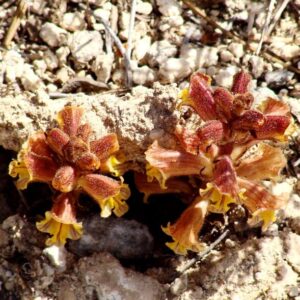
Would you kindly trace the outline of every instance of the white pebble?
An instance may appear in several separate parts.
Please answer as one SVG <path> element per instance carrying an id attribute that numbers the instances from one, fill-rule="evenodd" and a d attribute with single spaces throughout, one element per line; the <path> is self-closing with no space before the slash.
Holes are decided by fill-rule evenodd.
<path id="1" fill-rule="evenodd" d="M 145 15 L 149 15 L 152 11 L 152 6 L 150 2 L 138 1 L 137 4 L 136 9 L 137 13 L 143 14 Z"/>
<path id="2" fill-rule="evenodd" d="M 74 32 L 75 31 L 79 30 L 83 30 L 85 26 L 84 16 L 80 13 L 79 12 L 75 12 L 73 13 L 69 12 L 64 14 L 63 17 L 61 24 L 62 28 L 66 29 L 66 30 Z"/>
<path id="3" fill-rule="evenodd" d="M 178 2 L 175 0 L 157 0 L 156 3 L 157 3 L 159 12 L 163 15 L 168 17 L 173 16 L 180 16 L 182 12 L 182 9 Z"/>
<path id="4" fill-rule="evenodd" d="M 237 58 L 241 58 L 244 54 L 243 44 L 234 42 L 232 43 L 228 46 L 228 50 Z"/>
<path id="5" fill-rule="evenodd" d="M 111 76 L 111 73 L 114 59 L 114 55 L 112 54 L 101 54 L 97 56 L 91 67 L 92 71 L 96 74 L 97 78 L 97 80 L 104 82 L 108 82 Z"/>
<path id="6" fill-rule="evenodd" d="M 68 55 L 70 54 L 70 49 L 67 47 L 60 47 L 58 50 L 57 48 L 56 55 L 58 59 L 59 64 L 62 65 L 66 64 Z"/>
<path id="7" fill-rule="evenodd" d="M 149 49 L 151 45 L 151 37 L 147 35 L 146 36 L 139 40 L 134 43 L 134 49 L 132 55 L 134 60 L 140 61 L 143 60 Z"/>
<path id="8" fill-rule="evenodd" d="M 234 56 L 233 55 L 230 51 L 226 50 L 222 50 L 220 53 L 221 60 L 224 62 L 228 62 L 233 61 Z"/>
<path id="9" fill-rule="evenodd" d="M 73 57 L 80 63 L 87 63 L 101 53 L 102 53 L 103 49 L 103 43 L 102 38 L 100 33 L 96 31 L 88 31 L 84 30 L 86 31 L 79 31 L 74 33 L 70 41 L 69 46 L 71 52 Z"/>
<path id="10" fill-rule="evenodd" d="M 155 71 L 154 71 L 150 68 L 147 66 L 141 66 L 143 67 L 139 67 L 133 68 L 133 74 L 132 78 L 134 83 L 138 85 L 147 85 L 151 84 L 156 80 L 156 76 Z"/>
<path id="11" fill-rule="evenodd" d="M 215 77 L 215 80 L 218 86 L 229 88 L 232 86 L 233 80 L 233 76 L 240 70 L 235 66 L 231 66 L 224 69 L 220 69 L 218 73 Z"/>
<path id="12" fill-rule="evenodd" d="M 40 35 L 41 39 L 51 47 L 56 47 L 61 46 L 66 43 L 68 34 L 65 30 L 52 23 L 48 22 L 46 22 L 46 23 L 42 25 L 39 35 Z"/>
<path id="13" fill-rule="evenodd" d="M 60 269 L 60 270 L 64 270 L 66 267 L 66 251 L 64 247 L 65 246 L 60 246 L 54 245 L 49 247 L 48 247 L 43 250 L 43 254 L 48 257 L 52 264 L 54 266 Z"/>
<path id="14" fill-rule="evenodd" d="M 165 83 L 172 83 L 184 78 L 188 76 L 192 73 L 192 68 L 191 68 L 189 63 L 188 62 L 185 58 L 168 58 L 160 67 L 159 72 L 159 76 L 162 82 Z"/>
<path id="15" fill-rule="evenodd" d="M 252 55 L 251 56 L 249 60 L 250 65 L 251 63 L 252 69 L 252 73 L 254 77 L 254 78 L 258 78 L 263 74 L 265 67 L 265 63 L 262 57 L 258 56 Z"/>
<path id="16" fill-rule="evenodd" d="M 151 46 L 147 53 L 148 63 L 151 67 L 154 67 L 159 65 L 163 63 L 167 58 L 175 56 L 177 52 L 177 47 L 166 40 L 161 40 L 163 41 L 155 41 Z"/>

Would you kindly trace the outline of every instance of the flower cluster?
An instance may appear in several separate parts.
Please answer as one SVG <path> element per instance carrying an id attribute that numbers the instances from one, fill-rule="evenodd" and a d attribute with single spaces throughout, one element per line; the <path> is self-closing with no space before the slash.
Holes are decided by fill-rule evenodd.
<path id="1" fill-rule="evenodd" d="M 99 205 L 101 209 L 101 217 L 110 217 L 112 210 L 118 217 L 127 212 L 128 208 L 125 200 L 130 196 L 130 191 L 127 185 L 123 183 L 123 179 L 117 167 L 118 161 L 117 157 L 119 146 L 116 134 L 110 134 L 98 140 L 90 141 L 91 129 L 88 124 L 81 124 L 84 110 L 79 107 L 67 106 L 59 112 L 57 118 L 58 128 L 53 128 L 45 132 L 40 131 L 33 134 L 23 146 L 16 159 L 11 162 L 9 168 L 9 174 L 14 177 L 18 177 L 17 184 L 18 189 L 26 189 L 28 184 L 34 181 L 48 183 L 56 192 L 51 211 L 46 212 L 45 219 L 37 223 L 37 228 L 52 235 L 46 242 L 47 245 L 55 244 L 62 245 L 66 243 L 66 239 L 79 239 L 82 234 L 82 224 L 76 221 L 76 206 L 79 193 L 84 192 L 91 196 Z M 105 175 L 111 173 L 120 180 L 114 179 Z"/>
<path id="2" fill-rule="evenodd" d="M 169 181 L 178 176 L 193 176 L 201 179 L 201 185 L 197 196 L 174 224 L 169 224 L 163 230 L 175 240 L 166 244 L 178 254 L 186 254 L 187 250 L 198 251 L 204 248 L 204 244 L 199 241 L 198 236 L 206 216 L 209 212 L 225 214 L 230 208 L 230 204 L 235 203 L 245 206 L 250 214 L 249 224 L 253 225 L 263 222 L 263 231 L 276 219 L 275 214 L 276 210 L 283 206 L 287 200 L 283 197 L 274 196 L 262 183 L 263 180 L 278 181 L 282 169 L 287 164 L 281 149 L 270 144 L 286 141 L 288 128 L 291 122 L 289 107 L 281 101 L 269 98 L 256 108 L 252 108 L 254 100 L 253 95 L 247 91 L 251 78 L 246 72 L 240 72 L 235 75 L 231 91 L 219 87 L 212 90 L 210 77 L 201 73 L 197 73 L 192 76 L 189 89 L 182 91 L 181 98 L 181 105 L 188 105 L 199 115 L 203 122 L 201 127 L 194 131 L 177 126 L 176 135 L 180 144 L 179 149 L 166 149 L 161 147 L 156 140 L 146 152 L 148 182 L 152 182 L 155 178 L 159 182 L 161 190 L 168 191 Z M 252 147 L 256 147 L 256 151 L 250 155 L 248 150 Z M 144 191 L 150 191 L 148 186 Z"/>

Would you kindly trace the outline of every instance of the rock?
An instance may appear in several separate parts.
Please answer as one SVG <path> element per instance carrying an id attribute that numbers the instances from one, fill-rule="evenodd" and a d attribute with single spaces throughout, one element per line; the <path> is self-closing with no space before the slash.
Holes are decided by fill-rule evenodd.
<path id="1" fill-rule="evenodd" d="M 237 58 L 239 59 L 240 58 L 244 55 L 244 51 L 243 46 L 241 43 L 232 42 L 234 43 L 232 43 L 228 46 L 228 50 Z"/>
<path id="2" fill-rule="evenodd" d="M 146 36 L 139 40 L 138 40 L 134 43 L 134 47 L 132 55 L 133 59 L 138 61 L 139 62 L 143 60 L 147 53 L 151 45 L 151 37 L 147 35 Z"/>
<path id="3" fill-rule="evenodd" d="M 229 66 L 229 67 L 222 69 L 220 69 L 218 73 L 215 77 L 216 85 L 228 88 L 232 87 L 233 77 L 239 70 L 236 66 Z"/>
<path id="4" fill-rule="evenodd" d="M 125 299 L 144 300 L 159 300 L 166 299 L 164 291 L 161 285 L 155 280 L 149 277 L 128 269 L 123 268 L 119 262 L 111 255 L 104 253 L 100 253 L 87 258 L 83 258 L 79 261 L 77 273 L 80 280 L 85 288 L 85 295 L 93 294 L 99 299 L 110 299 L 121 300 Z"/>
<path id="5" fill-rule="evenodd" d="M 1 71 L 4 73 L 4 77 L 6 82 L 15 82 L 17 78 L 21 77 L 24 71 L 25 62 L 21 55 L 16 51 L 14 50 L 9 50 L 3 57 L 2 63 L 0 62 L 2 65 Z"/>
<path id="6" fill-rule="evenodd" d="M 221 60 L 224 62 L 228 62 L 233 61 L 234 57 L 233 55 L 230 51 L 226 50 L 222 50 L 220 53 Z"/>
<path id="7" fill-rule="evenodd" d="M 61 246 L 53 245 L 48 247 L 43 250 L 43 254 L 48 257 L 54 267 L 58 268 L 60 271 L 64 271 L 66 268 L 66 251 L 64 246 Z"/>
<path id="8" fill-rule="evenodd" d="M 55 47 L 62 46 L 67 42 L 67 38 L 68 34 L 65 30 L 52 23 L 48 22 L 47 22 L 42 25 L 42 26 L 39 34 L 42 40 L 46 43 L 51 47 Z"/>
<path id="9" fill-rule="evenodd" d="M 150 28 L 146 21 L 139 21 L 141 22 L 136 22 L 134 29 L 134 30 L 132 33 L 132 42 L 137 41 L 146 35 L 150 30 Z M 126 41 L 128 38 L 128 28 L 129 22 L 125 27 L 125 29 L 119 32 L 119 35 L 122 40 Z"/>
<path id="10" fill-rule="evenodd" d="M 57 49 L 56 54 L 60 67 L 61 66 L 67 63 L 67 58 L 70 53 L 70 51 L 69 47 L 59 47 L 61 48 Z"/>
<path id="11" fill-rule="evenodd" d="M 180 16 L 182 12 L 182 9 L 179 3 L 175 0 L 157 0 L 156 3 L 157 3 L 159 12 L 164 16 L 170 17 L 175 16 Z"/>
<path id="12" fill-rule="evenodd" d="M 184 78 L 190 75 L 192 71 L 192 69 L 189 62 L 184 58 L 168 58 L 166 61 L 161 64 L 159 71 L 159 77 L 162 83 L 172 83 Z"/>
<path id="13" fill-rule="evenodd" d="M 253 55 L 250 56 L 249 62 L 252 67 L 251 73 L 253 74 L 254 78 L 258 78 L 263 74 L 265 67 L 265 63 L 263 58 L 259 56 Z"/>
<path id="14" fill-rule="evenodd" d="M 87 63 L 98 55 L 102 53 L 103 49 L 103 43 L 102 38 L 100 33 L 96 31 L 89 31 L 85 30 L 83 31 L 79 31 L 74 33 L 69 43 L 69 47 L 72 55 L 78 63 Z"/>
<path id="15" fill-rule="evenodd" d="M 275 87 L 277 88 L 285 85 L 294 77 L 294 73 L 291 72 L 284 69 L 279 69 L 281 70 L 278 70 L 266 73 L 265 78 L 266 81 L 269 86 L 274 88 Z"/>
<path id="16" fill-rule="evenodd" d="M 95 252 L 101 252 L 105 251 L 111 253 L 115 256 L 122 259 L 138 259 L 147 257 L 152 253 L 153 247 L 153 238 L 145 225 L 141 224 L 134 220 L 128 220 L 121 218 L 102 218 L 98 214 L 83 220 L 84 233 L 80 240 L 68 242 L 70 251 L 80 256 L 84 256 L 89 255 Z"/>
<path id="17" fill-rule="evenodd" d="M 192 69 L 196 69 L 205 67 L 209 67 L 217 64 L 218 60 L 218 51 L 216 48 L 212 47 L 204 47 L 200 49 L 192 44 L 186 44 L 181 47 L 180 57 L 185 59 Z"/>
<path id="18" fill-rule="evenodd" d="M 58 59 L 56 55 L 50 50 L 49 49 L 44 52 L 43 60 L 45 61 L 45 62 L 47 66 L 47 69 L 51 71 L 57 68 L 58 68 Z"/>
<path id="19" fill-rule="evenodd" d="M 61 22 L 61 27 L 67 30 L 72 32 L 77 31 L 83 30 L 85 28 L 85 24 L 84 17 L 81 13 L 77 12 L 71 13 L 65 13 Z"/>
<path id="20" fill-rule="evenodd" d="M 138 2 L 137 0 L 136 11 L 136 12 L 141 14 L 148 15 L 151 13 L 153 8 L 152 9 L 152 4 L 149 2 L 139 0 Z"/>
<path id="21" fill-rule="evenodd" d="M 44 84 L 41 79 L 42 78 L 38 77 L 32 69 L 30 65 L 26 64 L 25 63 L 23 73 L 20 79 L 21 79 L 21 82 L 25 90 L 35 92 L 40 89 L 43 88 L 44 88 Z"/>
<path id="22" fill-rule="evenodd" d="M 295 270 L 298 272 L 300 272 L 300 258 L 299 254 L 300 242 L 300 236 L 292 232 L 288 232 L 290 233 L 286 234 L 285 243 L 285 247 L 287 251 L 286 258 L 285 256 L 286 259 L 293 268 Z"/>
<path id="23" fill-rule="evenodd" d="M 187 288 L 188 283 L 186 274 L 185 276 L 184 274 L 183 276 L 176 278 L 170 287 L 170 291 L 173 295 L 178 296 L 182 294 Z"/>
<path id="24" fill-rule="evenodd" d="M 176 16 L 164 17 L 165 16 L 161 17 L 159 25 L 159 30 L 163 32 L 164 32 L 172 28 L 173 29 L 180 26 L 184 24 L 184 19 L 180 16 Z"/>
<path id="25" fill-rule="evenodd" d="M 144 66 L 140 67 L 132 67 L 132 79 L 135 84 L 140 85 L 144 85 L 148 86 L 152 84 L 156 79 L 156 74 L 154 70 L 147 66 Z"/>
<path id="26" fill-rule="evenodd" d="M 74 71 L 70 68 L 65 66 L 65 67 L 60 68 L 56 73 L 56 78 L 58 81 L 59 82 L 64 84 L 65 83 L 70 79 L 73 74 L 74 76 Z"/>
<path id="27" fill-rule="evenodd" d="M 96 74 L 98 82 L 99 81 L 101 81 L 107 83 L 111 76 L 111 74 L 114 58 L 114 55 L 112 54 L 99 54 L 93 62 L 91 67 L 92 71 Z"/>
<path id="28" fill-rule="evenodd" d="M 148 64 L 152 67 L 158 66 L 162 64 L 167 58 L 175 56 L 177 52 L 177 47 L 166 40 L 161 40 L 163 41 L 156 41 L 153 43 L 148 51 L 147 56 Z"/>

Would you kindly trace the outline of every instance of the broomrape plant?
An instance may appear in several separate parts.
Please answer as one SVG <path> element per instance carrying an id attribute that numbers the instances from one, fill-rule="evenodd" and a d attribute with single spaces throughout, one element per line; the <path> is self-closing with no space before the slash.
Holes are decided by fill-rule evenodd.
<path id="1" fill-rule="evenodd" d="M 181 94 L 182 101 L 180 105 L 188 105 L 198 114 L 203 121 L 203 125 L 194 132 L 178 126 L 175 133 L 181 146 L 176 149 L 166 149 L 161 147 L 156 140 L 146 152 L 148 187 L 141 187 L 141 191 L 145 192 L 149 196 L 150 192 L 149 184 L 155 179 L 159 182 L 161 191 L 168 190 L 169 182 L 173 177 L 186 175 L 197 177 L 203 183 L 199 187 L 198 195 L 174 224 L 168 224 L 164 232 L 172 237 L 174 241 L 166 244 L 177 254 L 186 254 L 187 250 L 200 251 L 206 246 L 197 238 L 203 225 L 206 215 L 211 212 L 225 214 L 230 208 L 230 204 L 235 203 L 245 206 L 250 214 L 249 224 L 254 225 L 262 222 L 263 231 L 276 219 L 275 211 L 285 205 L 287 198 L 272 195 L 262 184 L 263 180 L 277 181 L 280 177 L 280 173 L 286 164 L 286 160 L 280 148 L 271 145 L 270 142 L 283 142 L 287 140 L 287 134 L 291 119 L 289 107 L 285 103 L 268 97 L 258 108 L 252 108 L 254 99 L 252 94 L 248 92 L 248 86 L 251 79 L 247 73 L 239 72 L 234 78 L 233 85 L 231 91 L 219 87 L 213 90 L 210 85 L 212 79 L 205 74 L 197 73 L 192 76 L 189 89 L 183 90 Z M 255 153 L 245 157 L 247 150 L 254 145 L 258 146 Z M 156 187 L 155 192 L 160 193 Z"/>
<path id="2" fill-rule="evenodd" d="M 23 146 L 16 159 L 9 164 L 9 174 L 14 177 L 18 177 L 17 188 L 26 190 L 28 183 L 35 181 L 47 183 L 56 191 L 51 211 L 47 211 L 44 220 L 36 224 L 37 228 L 52 235 L 46 242 L 47 245 L 64 245 L 67 238 L 75 240 L 80 238 L 82 234 L 82 224 L 76 221 L 76 204 L 80 193 L 84 192 L 90 195 L 99 205 L 101 209 L 101 217 L 109 217 L 113 211 L 115 215 L 120 216 L 127 212 L 128 207 L 125 201 L 130 195 L 130 191 L 127 185 L 123 183 L 123 179 L 118 168 L 119 161 L 116 156 L 120 150 L 116 134 L 110 134 L 98 140 L 90 141 L 91 127 L 87 124 L 80 125 L 84 111 L 81 107 L 66 106 L 63 110 L 59 112 L 57 118 L 58 128 L 53 128 L 45 132 L 40 131 L 33 134 Z M 106 176 L 110 173 L 119 180 Z"/>
<path id="3" fill-rule="evenodd" d="M 202 126 L 194 131 L 178 126 L 175 133 L 179 146 L 175 149 L 162 148 L 156 140 L 145 153 L 146 164 L 146 176 L 139 174 L 134 178 L 138 189 L 145 194 L 145 200 L 152 194 L 175 192 L 193 196 L 194 190 L 181 176 L 188 176 L 197 186 L 197 195 L 175 223 L 163 228 L 164 232 L 172 237 L 173 241 L 167 244 L 175 253 L 186 254 L 188 250 L 201 251 L 206 245 L 199 240 L 199 234 L 205 221 L 205 217 L 210 213 L 226 214 L 233 203 L 242 205 L 248 210 L 250 217 L 248 222 L 251 226 L 261 223 L 264 231 L 276 218 L 276 210 L 284 206 L 287 200 L 284 196 L 274 196 L 262 183 L 264 179 L 274 182 L 280 179 L 280 173 L 286 164 L 286 160 L 280 148 L 275 146 L 280 142 L 286 142 L 292 121 L 289 107 L 281 101 L 269 98 L 257 107 L 253 108 L 254 96 L 247 90 L 251 78 L 246 72 L 239 72 L 234 78 L 233 85 L 230 91 L 224 88 L 210 88 L 211 78 L 205 74 L 197 73 L 192 76 L 189 89 L 182 90 L 180 106 L 189 105 L 203 121 Z M 55 244 L 64 245 L 67 238 L 75 240 L 82 236 L 82 224 L 76 220 L 76 210 L 79 194 L 83 192 L 91 196 L 101 207 L 101 217 L 109 217 L 112 212 L 119 217 L 128 211 L 126 201 L 130 195 L 129 187 L 123 183 L 121 164 L 125 161 L 121 157 L 117 136 L 110 134 L 98 140 L 90 141 L 91 127 L 87 124 L 81 124 L 84 111 L 81 107 L 67 106 L 58 113 L 57 119 L 58 127 L 44 132 L 40 131 L 33 134 L 23 146 L 16 159 L 10 163 L 9 174 L 17 178 L 17 188 L 26 189 L 29 183 L 34 181 L 48 183 L 55 191 L 52 209 L 45 214 L 45 219 L 36 224 L 39 230 L 53 236 L 46 240 L 47 245 Z M 254 153 L 247 151 L 253 146 L 257 147 Z"/>

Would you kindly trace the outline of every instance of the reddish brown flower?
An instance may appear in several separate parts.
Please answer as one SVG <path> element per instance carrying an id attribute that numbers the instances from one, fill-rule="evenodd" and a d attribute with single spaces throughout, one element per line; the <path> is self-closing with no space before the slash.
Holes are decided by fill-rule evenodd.
<path id="1" fill-rule="evenodd" d="M 116 134 L 108 135 L 98 140 L 90 142 L 90 136 L 91 130 L 88 124 L 81 124 L 84 110 L 79 107 L 66 106 L 63 110 L 59 112 L 57 120 L 59 127 L 51 129 L 46 133 L 40 132 L 33 134 L 23 146 L 18 156 L 17 160 L 12 161 L 9 167 L 9 172 L 11 176 L 18 177 L 17 186 L 20 189 L 25 189 L 29 182 L 36 181 L 48 183 L 55 189 L 63 193 L 67 193 L 84 191 L 99 203 L 101 210 L 101 215 L 106 217 L 110 215 L 112 211 L 119 216 L 125 213 L 128 209 L 127 205 L 124 201 L 128 198 L 130 193 L 128 186 L 123 183 L 123 179 L 116 180 L 105 175 L 101 175 L 98 173 L 112 173 L 120 177 L 120 169 L 115 168 L 120 162 L 114 154 L 119 150 L 119 146 Z M 59 204 L 55 204 L 55 210 Z"/>

